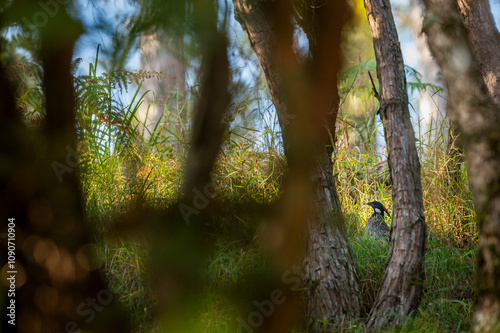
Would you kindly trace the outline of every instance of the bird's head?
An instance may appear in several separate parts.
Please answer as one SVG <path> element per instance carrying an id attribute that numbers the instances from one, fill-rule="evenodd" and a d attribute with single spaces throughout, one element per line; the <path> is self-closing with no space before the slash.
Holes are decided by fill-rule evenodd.
<path id="1" fill-rule="evenodd" d="M 385 207 L 384 208 L 383 204 L 377 201 L 373 201 L 371 202 L 365 203 L 373 208 L 374 212 L 382 216 L 383 218 L 385 212 L 387 213 L 389 217 L 391 217 L 389 213 Z"/>

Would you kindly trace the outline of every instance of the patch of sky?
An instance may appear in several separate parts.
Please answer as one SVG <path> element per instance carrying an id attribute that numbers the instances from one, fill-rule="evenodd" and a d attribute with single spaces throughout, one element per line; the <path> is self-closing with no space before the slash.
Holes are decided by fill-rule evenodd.
<path id="1" fill-rule="evenodd" d="M 491 11 L 493 15 L 497 29 L 500 30 L 500 0 L 490 0 L 490 3 Z"/>

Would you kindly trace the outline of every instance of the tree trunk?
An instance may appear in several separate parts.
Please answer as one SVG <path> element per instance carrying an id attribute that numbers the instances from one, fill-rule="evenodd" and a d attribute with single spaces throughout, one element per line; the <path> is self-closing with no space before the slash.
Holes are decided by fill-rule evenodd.
<path id="1" fill-rule="evenodd" d="M 203 45 L 201 66 L 202 80 L 200 90 L 200 96 L 196 104 L 196 112 L 193 124 L 192 137 L 190 141 L 190 147 L 185 168 L 183 188 L 185 198 L 192 199 L 196 190 L 201 191 L 211 182 L 211 172 L 221 146 L 225 129 L 224 117 L 229 107 L 231 96 L 228 89 L 230 76 L 229 69 L 229 62 L 227 54 L 227 39 L 225 31 L 221 32 L 216 29 L 215 17 L 212 24 L 204 30 L 204 35 L 205 45 Z"/>
<path id="2" fill-rule="evenodd" d="M 285 154 L 289 165 L 288 180 L 284 187 L 282 202 L 283 223 L 279 225 L 288 242 L 277 251 L 285 270 L 305 254 L 304 265 L 304 277 L 308 287 L 307 302 L 307 314 L 315 330 L 323 329 L 325 325 L 318 320 L 334 322 L 339 327 L 360 314 L 359 280 L 353 259 L 332 172 L 330 133 L 335 133 L 338 99 L 336 84 L 337 73 L 340 66 L 339 48 L 344 9 L 344 2 L 330 1 L 320 6 L 305 6 L 314 10 L 315 27 L 307 30 L 310 41 L 312 58 L 301 65 L 293 51 L 290 20 L 291 8 L 282 8 L 287 2 L 234 0 L 236 17 L 245 31 L 264 71 L 278 116 L 282 132 Z M 305 228 L 305 248 L 297 246 Z M 311 203 L 313 214 L 309 208 Z"/>
<path id="3" fill-rule="evenodd" d="M 144 80 L 142 87 L 143 92 L 149 91 L 144 98 L 144 102 L 139 108 L 138 117 L 145 125 L 143 135 L 149 140 L 150 134 L 156 127 L 158 122 L 167 123 L 163 135 L 170 138 L 166 141 L 169 146 L 173 147 L 175 153 L 179 153 L 181 148 L 181 144 L 180 140 L 184 139 L 185 132 L 183 131 L 181 118 L 186 118 L 187 112 L 184 107 L 186 92 L 184 57 L 183 46 L 179 37 L 172 33 L 168 33 L 161 29 L 157 29 L 153 32 L 142 34 L 140 38 L 141 60 L 141 68 L 148 71 L 154 71 L 164 73 L 170 75 L 160 80 L 154 79 Z M 174 137 L 178 134 L 179 138 Z M 173 97 L 177 94 L 177 98 Z"/>
<path id="4" fill-rule="evenodd" d="M 467 31 L 470 45 L 490 95 L 497 106 L 500 106 L 500 61 L 498 57 L 500 53 L 500 34 L 496 28 L 488 0 L 457 0 L 458 5 L 462 20 Z"/>
<path id="5" fill-rule="evenodd" d="M 309 317 L 314 320 L 320 319 L 333 323 L 340 327 L 345 326 L 349 320 L 355 319 L 360 314 L 359 285 L 359 277 L 353 262 L 351 249 L 346 230 L 341 208 L 332 173 L 332 163 L 328 154 L 324 153 L 319 156 L 313 173 L 314 201 L 314 214 L 308 218 L 307 250 L 304 262 L 308 281 L 315 285 L 309 292 L 307 305 Z M 319 330 L 324 328 L 319 322 L 312 326 Z"/>
<path id="6" fill-rule="evenodd" d="M 446 90 L 436 94 L 426 90 L 421 92 L 418 104 L 419 110 L 419 138 L 424 142 L 428 140 L 427 144 L 432 147 L 441 139 L 440 145 L 445 146 L 447 137 L 444 134 L 447 127 L 446 120 Z M 440 76 L 439 69 L 429 49 L 425 36 L 422 32 L 422 27 L 423 15 L 422 10 L 423 5 L 422 0 L 410 0 L 410 21 L 414 39 L 418 54 L 418 70 L 422 76 L 421 81 L 442 87 L 445 84 Z"/>
<path id="7" fill-rule="evenodd" d="M 380 85 L 381 105 L 380 109 L 388 151 L 389 166 L 393 183 L 392 195 L 393 205 L 391 244 L 382 283 L 378 295 L 367 322 L 367 331 L 376 331 L 399 324 L 413 311 L 419 306 L 422 292 L 422 283 L 424 279 L 424 261 L 426 232 L 420 171 L 420 164 L 415 145 L 415 135 L 410 119 L 403 59 L 389 1 L 364 0 L 372 35 L 377 63 L 377 73 Z"/>
<path id="8" fill-rule="evenodd" d="M 474 60 L 474 56 L 468 41 L 467 32 L 462 23 L 457 3 L 453 0 L 424 0 L 427 14 L 424 23 L 424 30 L 428 37 L 429 45 L 442 71 L 449 95 L 449 114 L 459 127 L 462 136 L 471 187 L 478 216 L 480 236 L 477 255 L 476 278 L 477 302 L 474 317 L 474 332 L 500 332 L 500 286 L 497 279 L 500 274 L 500 134 L 500 110 L 490 98 L 479 68 Z"/>

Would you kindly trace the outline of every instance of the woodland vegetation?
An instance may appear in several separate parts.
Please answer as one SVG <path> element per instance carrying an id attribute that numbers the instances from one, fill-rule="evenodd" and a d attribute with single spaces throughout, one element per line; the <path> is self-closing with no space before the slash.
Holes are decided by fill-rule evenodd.
<path id="1" fill-rule="evenodd" d="M 411 0 L 412 10 L 418 10 L 415 35 L 425 36 L 441 81 L 429 80 L 404 62 L 394 12 L 404 22 L 404 13 L 388 0 L 297 0 L 169 1 L 91 2 L 12 1 L 0 5 L 0 206 L 2 242 L 0 256 L 12 259 L 1 269 L 3 283 L 15 267 L 15 296 L 8 282 L 0 285 L 4 332 L 500 332 L 500 83 L 500 38 L 487 0 Z M 365 203 L 377 199 L 391 212 L 390 244 L 365 236 L 364 227 L 373 210 Z M 436 103 L 439 113 L 447 115 L 426 126 L 416 110 L 420 96 L 445 99 L 447 106 Z M 76 57 L 85 39 L 92 45 L 92 59 Z M 132 60 L 141 52 L 142 67 Z M 15 312 L 6 308 L 14 302 Z"/>

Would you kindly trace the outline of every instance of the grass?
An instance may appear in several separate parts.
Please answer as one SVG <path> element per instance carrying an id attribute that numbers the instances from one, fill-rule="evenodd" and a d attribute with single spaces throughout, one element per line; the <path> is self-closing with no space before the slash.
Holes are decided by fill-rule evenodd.
<path id="1" fill-rule="evenodd" d="M 262 273 L 266 260 L 257 240 L 259 226 L 270 213 L 268 207 L 279 198 L 286 162 L 276 145 L 261 142 L 279 142 L 279 133 L 267 131 L 260 132 L 243 128 L 231 131 L 227 136 L 214 170 L 215 203 L 205 209 L 215 214 L 214 225 L 205 236 L 213 244 L 204 250 L 201 260 L 192 243 L 200 240 L 182 231 L 188 226 L 175 227 L 175 216 L 161 216 L 158 212 L 167 209 L 179 198 L 184 157 L 173 155 L 168 143 L 156 134 L 164 129 L 158 127 L 148 135 L 155 140 L 146 140 L 138 132 L 138 123 L 133 121 L 137 107 L 129 107 L 124 110 L 114 109 L 114 121 L 104 126 L 88 109 L 86 124 L 107 135 L 109 140 L 102 140 L 102 135 L 82 136 L 80 149 L 83 191 L 87 216 L 94 226 L 97 245 L 96 256 L 110 288 L 129 311 L 135 332 L 235 332 L 240 314 L 252 308 L 241 285 L 251 286 L 251 278 Z M 453 159 L 437 145 L 433 147 L 420 145 L 423 195 L 428 233 L 425 264 L 426 277 L 421 305 L 416 314 L 393 332 L 465 332 L 470 330 L 473 300 L 474 252 L 477 241 L 476 217 L 468 184 L 466 166 Z M 361 293 L 365 317 L 374 301 L 383 275 L 389 245 L 364 238 L 362 231 L 371 211 L 365 202 L 378 200 L 391 210 L 391 188 L 385 185 L 377 158 L 373 152 L 358 148 L 347 142 L 338 149 L 333 170 L 348 229 L 348 233 L 361 282 Z M 199 284 L 186 294 L 189 317 L 180 316 L 174 321 L 160 317 L 155 321 L 154 312 L 161 297 L 151 284 L 158 269 L 150 253 L 158 253 L 157 245 L 145 231 L 149 228 L 163 243 L 161 249 L 175 249 L 176 253 L 165 254 L 175 267 L 200 276 Z M 135 217 L 135 225 L 121 225 L 120 220 L 142 207 L 148 207 Z M 186 138 L 174 135 L 175 144 L 184 151 Z M 350 332 L 363 332 L 363 317 Z M 121 119 L 126 119 L 114 129 L 109 125 Z M 374 142 L 372 128 L 364 136 Z M 126 237 L 117 237 L 118 230 Z"/>
<path id="2" fill-rule="evenodd" d="M 398 332 L 461 332 L 470 330 L 474 297 L 473 282 L 476 244 L 478 235 L 472 198 L 469 188 L 465 165 L 457 165 L 445 151 L 436 148 L 432 151 L 428 150 L 425 158 L 421 158 L 421 165 L 424 206 L 428 233 L 426 248 L 424 293 L 421 304 L 415 317 L 396 330 Z M 380 180 L 366 176 L 375 164 L 375 159 L 369 155 L 357 154 L 353 151 L 344 154 L 335 167 L 338 177 L 338 190 L 348 225 L 353 252 L 362 283 L 361 292 L 365 310 L 369 310 L 374 301 L 384 272 L 384 267 L 389 245 L 363 237 L 361 232 L 372 211 L 365 203 L 375 199 L 380 200 L 387 208 L 392 206 L 390 189 L 382 184 Z M 459 171 L 459 179 L 451 179 L 448 169 L 457 167 Z"/>
<path id="3" fill-rule="evenodd" d="M 165 118 L 175 124 L 169 127 L 159 121 L 153 129 L 146 130 L 135 117 L 143 98 L 138 88 L 130 105 L 124 107 L 113 96 L 114 90 L 162 73 L 122 71 L 101 76 L 97 70 L 99 50 L 94 63 L 89 65 L 89 73 L 75 78 L 81 179 L 86 216 L 94 227 L 96 245 L 94 249 L 97 262 L 110 288 L 130 314 L 134 332 L 235 332 L 240 314 L 254 310 L 242 285 L 252 286 L 252 277 L 259 283 L 267 261 L 258 241 L 259 226 L 270 215 L 269 206 L 279 198 L 286 162 L 280 150 L 280 135 L 276 131 L 276 121 L 262 131 L 236 126 L 227 134 L 213 173 L 216 201 L 205 210 L 218 213 L 213 218 L 214 225 L 205 236 L 212 245 L 197 252 L 199 239 L 188 233 L 191 226 L 176 223 L 174 214 L 165 216 L 158 212 L 170 209 L 179 198 L 190 123 L 180 117 L 183 112 L 165 113 Z M 476 244 L 478 236 L 475 213 L 465 165 L 441 148 L 444 136 L 442 131 L 437 144 L 429 145 L 429 140 L 419 140 L 417 149 L 421 157 L 423 197 L 428 233 L 426 248 L 424 292 L 420 306 L 413 316 L 393 332 L 470 332 L 474 297 L 473 282 Z M 378 200 L 391 210 L 391 188 L 385 185 L 378 158 L 372 150 L 376 125 L 375 107 L 368 102 L 372 87 L 366 85 L 364 93 L 349 94 L 352 103 L 343 108 L 349 111 L 355 103 L 363 103 L 362 115 L 343 115 L 344 133 L 338 134 L 339 142 L 333 170 L 361 283 L 362 315 L 366 316 L 376 298 L 383 274 L 389 245 L 366 238 L 362 231 L 371 211 L 365 202 Z M 178 291 L 191 315 L 169 322 L 172 316 L 164 318 L 155 315 L 161 293 L 152 286 L 158 271 L 169 267 L 158 267 L 153 254 L 166 257 L 181 274 L 169 276 L 174 287 L 179 280 L 188 280 L 189 273 L 195 272 L 200 280 L 193 283 L 193 291 Z M 26 115 L 27 124 L 37 125 L 43 118 L 43 93 L 39 85 L 22 96 L 19 102 L 28 105 L 32 113 Z M 363 316 L 349 332 L 363 332 Z M 258 112 L 263 123 L 275 118 Z M 355 82 L 347 78 L 347 95 Z M 366 110 L 372 110 L 373 116 L 366 121 Z M 374 70 L 375 63 L 360 64 Z M 151 233 L 163 242 L 152 241 Z M 39 66 L 30 71 L 41 72 Z M 133 225 L 122 221 L 134 220 Z M 178 148 L 175 155 L 171 146 Z"/>
<path id="4" fill-rule="evenodd" d="M 422 180 L 428 235 L 426 257 L 426 277 L 422 301 L 417 313 L 394 332 L 461 332 L 470 330 L 474 293 L 472 288 L 477 232 L 474 222 L 475 216 L 465 168 L 461 165 L 458 191 L 450 191 L 447 169 L 451 162 L 444 151 L 436 151 L 432 158 L 425 159 L 422 164 Z M 231 206 L 220 212 L 222 225 L 246 227 L 246 233 L 239 241 L 231 240 L 229 229 L 219 229 L 220 235 L 216 235 L 217 243 L 203 269 L 206 289 L 197 298 L 198 321 L 186 330 L 212 332 L 233 331 L 238 308 L 221 291 L 237 288 L 243 278 L 263 265 L 264 257 L 253 236 L 261 218 L 257 213 L 231 211 Z M 361 291 L 365 314 L 374 302 L 383 275 L 388 245 L 364 237 L 362 233 L 364 223 L 372 212 L 364 203 L 376 199 L 392 208 L 390 189 L 367 174 L 376 163 L 376 158 L 351 151 L 344 153 L 335 166 L 338 190 L 346 218 L 353 252 L 361 280 Z M 144 200 L 159 207 L 167 206 L 175 198 L 180 186 L 181 161 L 159 161 L 152 154 L 144 157 L 133 184 L 127 183 L 119 163 L 115 164 L 118 171 L 103 173 L 108 178 L 92 177 L 85 180 L 88 213 L 102 232 L 106 223 L 125 211 L 134 200 L 134 189 L 139 188 Z M 159 331 L 163 324 L 153 322 L 154 295 L 149 284 L 149 254 L 147 241 L 134 238 L 110 241 L 103 238 L 99 245 L 98 254 L 110 286 L 130 312 L 137 332 Z M 278 152 L 271 154 L 261 152 L 252 144 L 239 142 L 227 145 L 218 160 L 214 178 L 218 200 L 239 200 L 250 198 L 256 202 L 273 202 L 279 196 L 280 182 L 285 166 L 283 158 Z M 363 330 L 359 325 L 353 332 Z"/>

